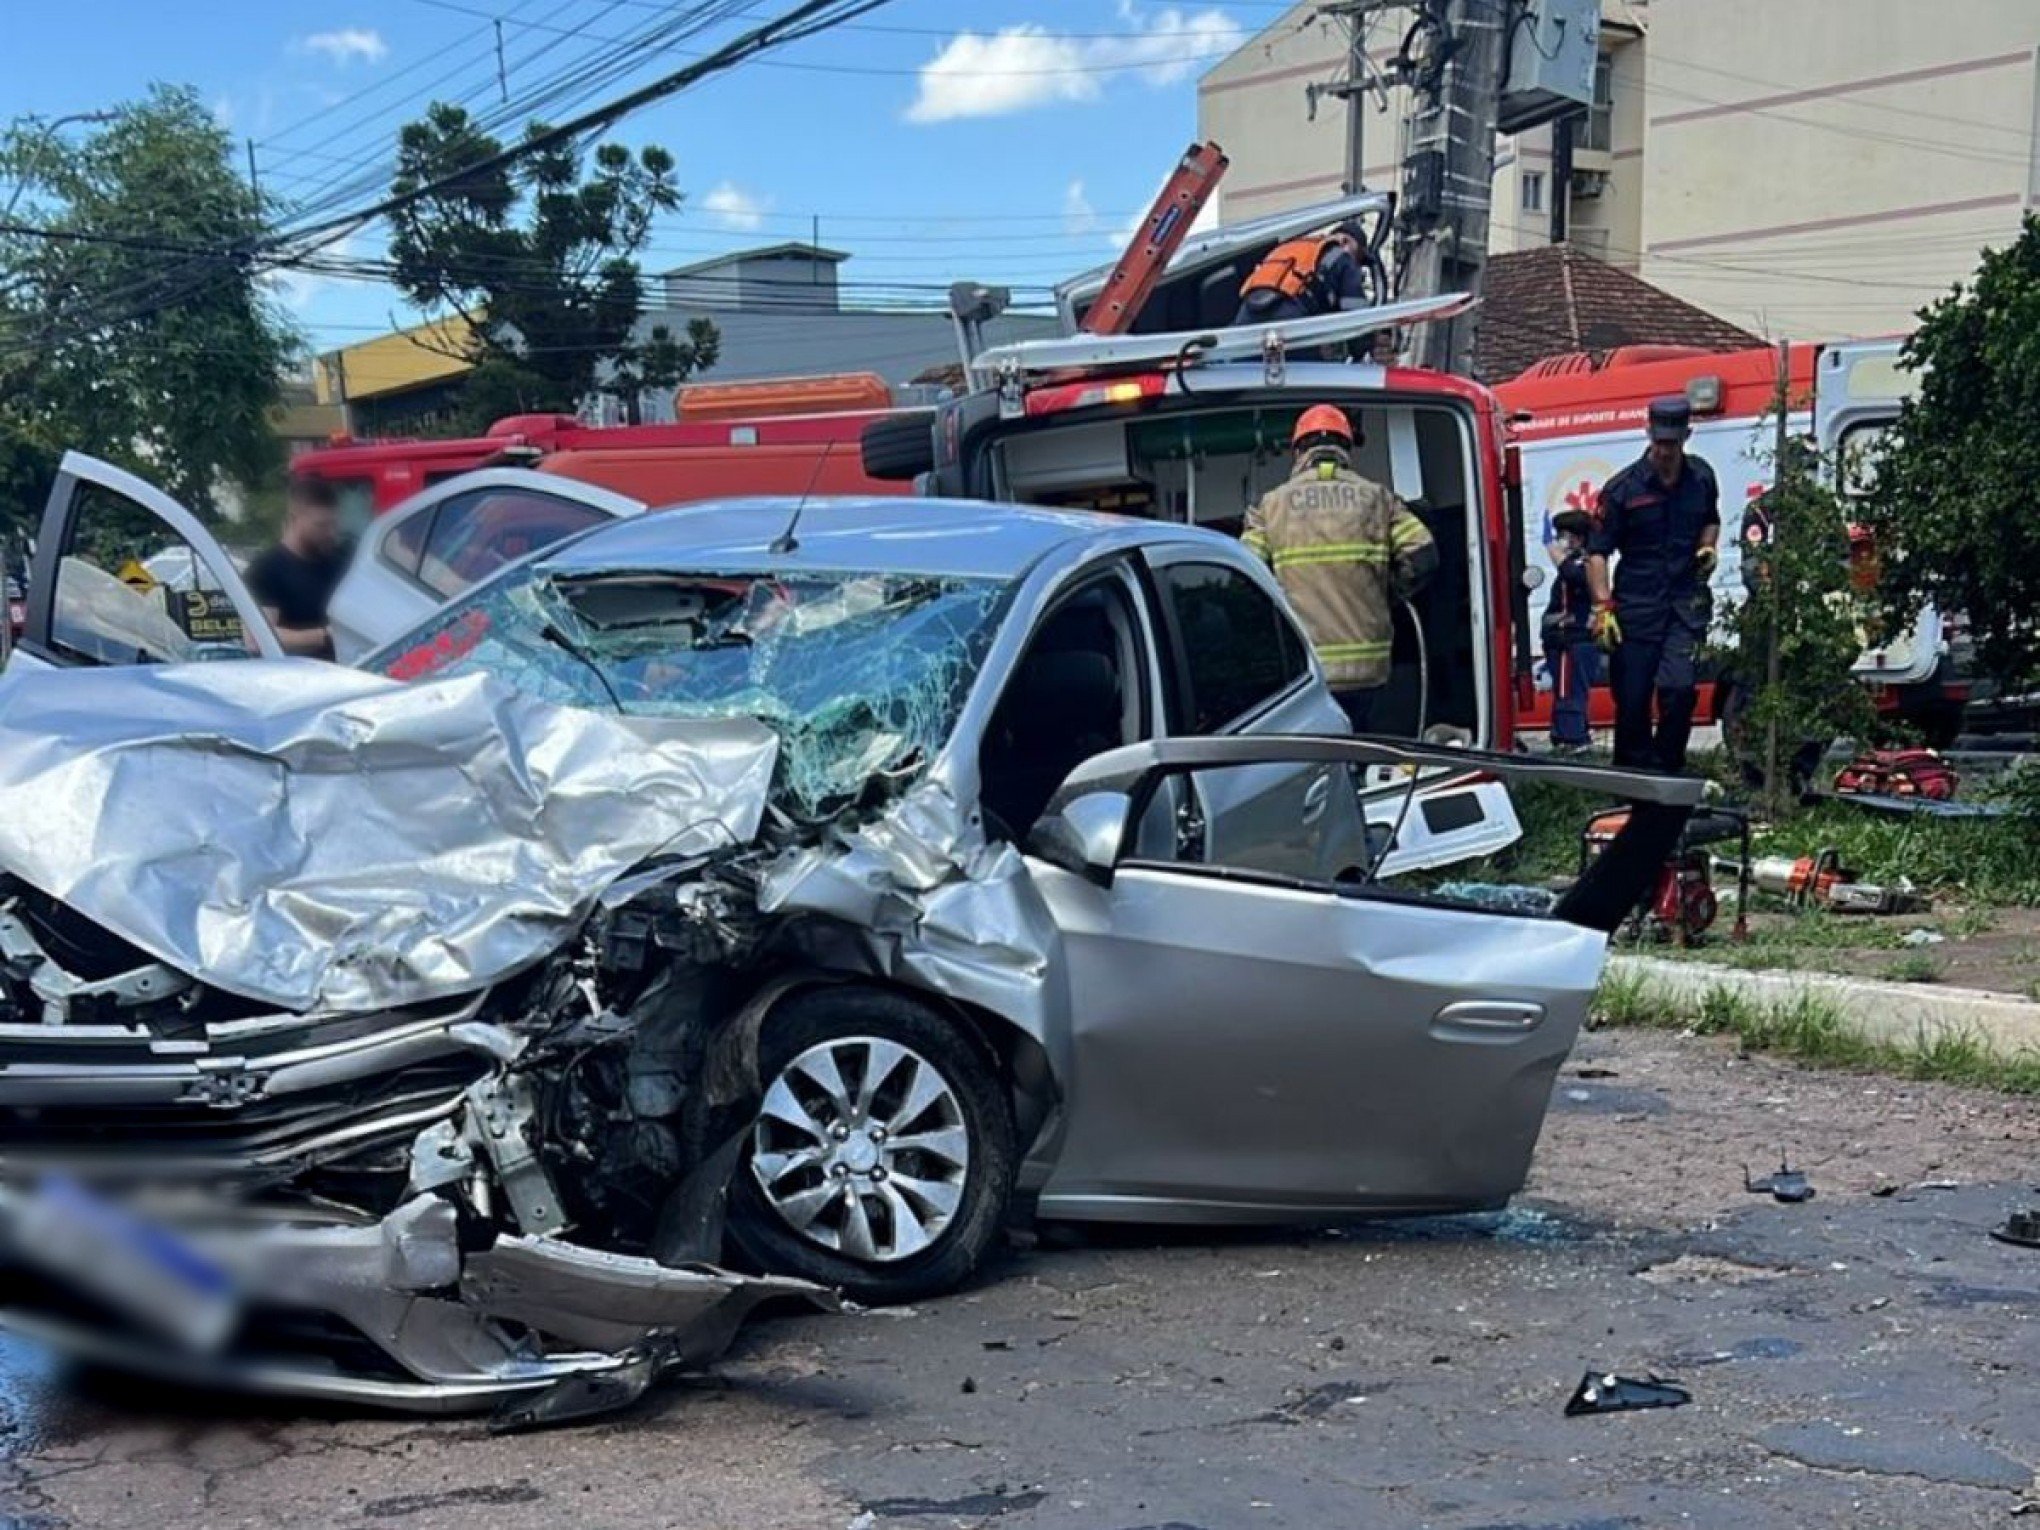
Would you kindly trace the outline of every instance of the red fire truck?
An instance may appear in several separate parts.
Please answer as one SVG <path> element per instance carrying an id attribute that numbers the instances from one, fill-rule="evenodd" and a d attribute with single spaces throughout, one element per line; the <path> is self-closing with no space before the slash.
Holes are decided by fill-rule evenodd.
<path id="1" fill-rule="evenodd" d="M 1356 468 L 1393 489 L 1423 517 L 1441 547 L 1441 569 L 1418 603 L 1397 613 L 1391 677 L 1374 712 L 1378 731 L 1508 749 L 1516 738 L 1518 698 L 1531 666 L 1520 535 L 1512 515 L 1501 408 L 1490 390 L 1464 379 L 1417 369 L 1324 359 L 1326 348 L 1361 344 L 1369 334 L 1460 312 L 1468 300 L 1450 295 L 1255 326 L 1232 324 L 1241 279 L 1275 242 L 1324 226 L 1387 216 L 1385 196 L 1366 194 L 1213 232 L 1184 241 L 1127 333 L 1084 333 L 1083 322 L 1114 274 L 1109 266 L 1073 279 L 1056 294 L 1069 335 L 977 350 L 970 369 L 975 387 L 924 422 L 880 421 L 865 434 L 866 467 L 876 475 L 919 479 L 929 493 L 1101 509 L 1177 520 L 1238 534 L 1247 508 L 1290 473 L 1290 430 L 1304 407 L 1339 404 L 1359 431 Z M 1245 604 L 1231 612 L 1215 601 L 1197 618 L 1210 624 L 1213 651 L 1237 655 L 1241 696 L 1258 686 L 1260 666 L 1279 663 Z"/>
<path id="2" fill-rule="evenodd" d="M 449 440 L 342 440 L 301 454 L 292 462 L 292 471 L 333 481 L 357 514 L 380 513 L 427 487 L 481 466 L 524 466 L 600 485 L 655 505 L 753 493 L 899 493 L 900 486 L 871 478 L 862 469 L 856 444 L 865 425 L 893 410 L 892 390 L 874 373 L 693 385 L 679 390 L 675 424 L 596 427 L 568 415 L 532 414 L 500 419 L 484 436 Z"/>

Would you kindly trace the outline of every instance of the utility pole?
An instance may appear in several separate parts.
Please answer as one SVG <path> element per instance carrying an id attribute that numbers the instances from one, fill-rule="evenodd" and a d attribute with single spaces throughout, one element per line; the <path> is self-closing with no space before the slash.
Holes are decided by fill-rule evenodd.
<path id="1" fill-rule="evenodd" d="M 249 136 L 245 141 L 250 189 L 259 200 L 261 193 L 257 165 L 255 140 Z"/>
<path id="2" fill-rule="evenodd" d="M 1412 298 L 1452 292 L 1478 293 L 1487 257 L 1496 138 L 1506 38 L 1515 10 L 1506 0 L 1429 0 L 1429 10 L 1440 20 L 1426 44 L 1442 62 L 1433 75 L 1418 67 L 1404 160 L 1399 257 L 1401 295 Z M 1478 307 L 1453 319 L 1427 323 L 1418 333 L 1415 360 L 1422 366 L 1463 375 L 1471 374 Z"/>
<path id="3" fill-rule="evenodd" d="M 499 83 L 499 91 L 502 103 L 507 104 L 509 99 L 502 20 L 498 19 L 494 21 L 495 48 Z"/>
<path id="4" fill-rule="evenodd" d="M 1364 189 L 1364 98 L 1371 87 L 1366 46 L 1370 18 L 1384 8 L 1384 0 L 1329 0 L 1313 16 L 1337 18 L 1346 27 L 1348 36 L 1348 59 L 1344 79 L 1306 86 L 1306 95 L 1313 117 L 1319 97 L 1329 97 L 1343 101 L 1346 115 L 1345 167 L 1342 192 L 1349 196 Z"/>

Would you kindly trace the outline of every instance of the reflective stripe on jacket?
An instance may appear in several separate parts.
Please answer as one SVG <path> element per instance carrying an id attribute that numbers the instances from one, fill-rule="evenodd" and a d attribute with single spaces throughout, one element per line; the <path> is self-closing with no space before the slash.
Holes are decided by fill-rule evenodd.
<path id="1" fill-rule="evenodd" d="M 1340 465 L 1328 478 L 1310 461 L 1249 511 L 1242 543 L 1271 566 L 1312 642 L 1329 685 L 1335 689 L 1360 689 L 1383 685 L 1390 671 L 1393 598 L 1413 592 L 1437 566 L 1436 548 L 1428 528 L 1387 489 Z"/>

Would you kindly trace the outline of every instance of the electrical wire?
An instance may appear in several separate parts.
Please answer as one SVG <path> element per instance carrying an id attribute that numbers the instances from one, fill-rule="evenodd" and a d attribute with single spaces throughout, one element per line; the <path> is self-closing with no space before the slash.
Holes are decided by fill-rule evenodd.
<path id="1" fill-rule="evenodd" d="M 443 191 L 461 179 L 502 169 L 529 155 L 564 145 L 610 124 L 640 107 L 678 92 L 707 77 L 741 65 L 774 48 L 820 34 L 831 27 L 878 9 L 887 0 L 804 0 L 768 23 L 750 28 L 706 56 L 476 163 L 385 197 L 370 206 L 319 220 L 297 221 L 249 247 L 200 252 L 123 294 L 117 303 L 70 318 L 67 327 L 47 324 L 23 336 L 10 350 L 34 350 L 138 319 L 181 301 L 224 275 L 247 277 L 281 269 L 305 268 L 311 256 L 391 213 Z M 694 20 L 736 9 L 731 5 L 697 7 L 686 15 Z"/>

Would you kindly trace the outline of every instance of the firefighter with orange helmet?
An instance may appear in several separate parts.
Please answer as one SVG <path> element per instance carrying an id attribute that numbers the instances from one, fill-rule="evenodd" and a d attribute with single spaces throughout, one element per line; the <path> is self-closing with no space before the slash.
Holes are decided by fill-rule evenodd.
<path id="1" fill-rule="evenodd" d="M 1375 301 L 1363 255 L 1365 247 L 1353 229 L 1343 225 L 1333 231 L 1278 243 L 1255 267 L 1242 284 L 1234 325 L 1249 325 L 1314 316 L 1343 309 L 1366 308 Z"/>
<path id="2" fill-rule="evenodd" d="M 1356 434 L 1344 411 L 1322 403 L 1302 411 L 1291 436 L 1296 465 L 1291 476 L 1249 510 L 1241 541 L 1272 569 L 1312 642 L 1329 686 L 1358 733 L 1368 731 L 1374 697 L 1390 676 L 1394 602 L 1413 596 L 1435 572 L 1439 555 L 1429 529 L 1389 489 L 1362 476 L 1351 466 Z"/>

